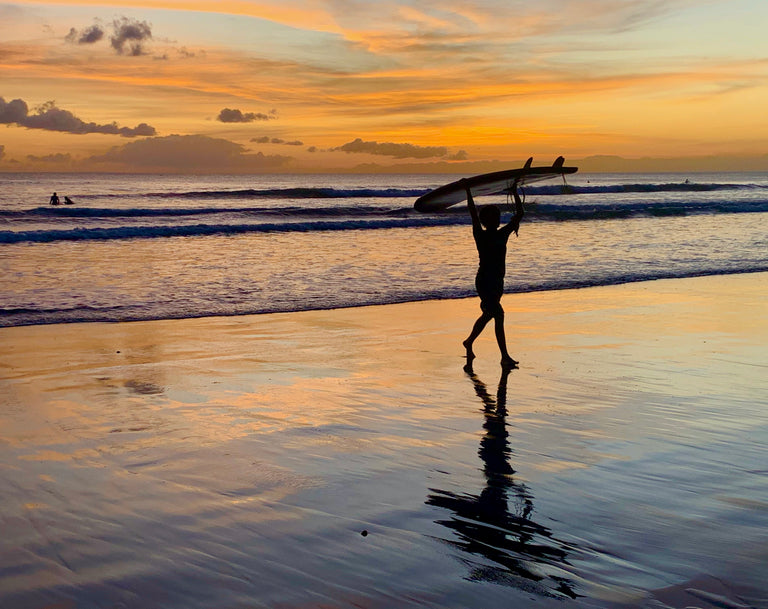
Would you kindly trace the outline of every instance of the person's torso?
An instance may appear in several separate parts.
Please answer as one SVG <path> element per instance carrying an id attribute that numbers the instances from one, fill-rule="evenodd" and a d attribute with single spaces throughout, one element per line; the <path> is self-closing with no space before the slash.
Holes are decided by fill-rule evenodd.
<path id="1" fill-rule="evenodd" d="M 498 276 L 504 277 L 505 272 L 505 262 L 507 247 L 508 235 L 506 231 L 498 230 L 490 231 L 486 230 L 475 231 L 475 239 L 477 246 L 479 257 L 479 264 L 478 273 L 483 275 Z"/>

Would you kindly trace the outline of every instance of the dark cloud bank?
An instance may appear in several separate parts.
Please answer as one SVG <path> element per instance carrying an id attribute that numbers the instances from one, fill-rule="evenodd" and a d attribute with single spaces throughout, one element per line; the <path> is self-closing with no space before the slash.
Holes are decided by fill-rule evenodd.
<path id="1" fill-rule="evenodd" d="M 203 173 L 236 172 L 258 172 L 279 171 L 291 166 L 294 161 L 293 157 L 249 153 L 245 147 L 239 144 L 223 139 L 199 135 L 171 135 L 169 136 L 143 139 L 113 148 L 105 154 L 91 157 L 88 161 L 100 164 L 105 164 L 119 170 L 142 171 L 173 171 Z"/>
<path id="2" fill-rule="evenodd" d="M 145 123 L 140 124 L 133 128 L 121 127 L 115 122 L 108 124 L 99 124 L 92 122 L 85 122 L 69 111 L 58 108 L 52 100 L 38 107 L 31 115 L 25 100 L 15 99 L 7 102 L 0 96 L 0 124 L 15 124 L 31 129 L 39 129 L 77 134 L 86 134 L 95 133 L 117 135 L 124 137 L 153 136 L 156 132 L 155 128 Z"/>

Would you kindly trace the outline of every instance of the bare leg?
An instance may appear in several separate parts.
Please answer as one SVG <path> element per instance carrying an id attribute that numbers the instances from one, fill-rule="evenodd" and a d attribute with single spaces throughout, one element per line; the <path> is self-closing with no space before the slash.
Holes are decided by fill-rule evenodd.
<path id="1" fill-rule="evenodd" d="M 484 311 L 476 321 L 468 338 L 462 343 L 466 349 L 466 354 L 468 365 L 471 366 L 472 361 L 475 357 L 472 347 L 475 340 L 481 333 L 487 324 L 493 317 Z"/>
<path id="2" fill-rule="evenodd" d="M 515 367 L 519 362 L 513 359 L 509 354 L 507 350 L 504 323 L 504 312 L 500 305 L 499 309 L 494 317 L 495 323 L 495 332 L 498 345 L 502 356 L 501 361 L 502 367 Z"/>

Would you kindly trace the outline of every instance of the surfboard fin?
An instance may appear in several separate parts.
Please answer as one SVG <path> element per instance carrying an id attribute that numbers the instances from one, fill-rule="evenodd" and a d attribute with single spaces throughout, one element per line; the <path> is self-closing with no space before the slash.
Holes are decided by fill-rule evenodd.
<path id="1" fill-rule="evenodd" d="M 523 167 L 524 169 L 529 168 L 531 167 L 533 159 L 533 157 L 530 157 L 526 162 Z"/>
<path id="2" fill-rule="evenodd" d="M 563 156 L 559 156 L 555 161 L 553 164 L 553 167 L 562 167 L 564 163 L 565 160 Z"/>

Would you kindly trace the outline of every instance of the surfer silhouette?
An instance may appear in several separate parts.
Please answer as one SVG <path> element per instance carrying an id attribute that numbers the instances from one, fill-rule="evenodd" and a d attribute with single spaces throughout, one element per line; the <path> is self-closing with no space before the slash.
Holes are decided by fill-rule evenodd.
<path id="1" fill-rule="evenodd" d="M 495 325 L 495 333 L 501 356 L 501 367 L 512 368 L 519 363 L 509 355 L 507 350 L 504 323 L 504 311 L 501 305 L 506 264 L 507 241 L 513 232 L 517 235 L 520 222 L 524 215 L 524 210 L 522 202 L 517 191 L 517 182 L 513 183 L 511 191 L 515 202 L 515 213 L 507 224 L 501 227 L 501 213 L 497 205 L 486 205 L 478 212 L 468 182 L 464 180 L 469 211 L 472 219 L 473 233 L 479 256 L 479 264 L 475 284 L 480 299 L 481 314 L 474 324 L 469 337 L 462 343 L 466 349 L 467 366 L 470 370 L 474 359 L 473 345 L 475 340 L 481 333 L 489 321 L 493 318 Z"/>
<path id="2" fill-rule="evenodd" d="M 56 192 L 54 192 L 50 199 L 49 204 L 52 205 L 58 205 L 60 204 L 59 199 Z"/>

